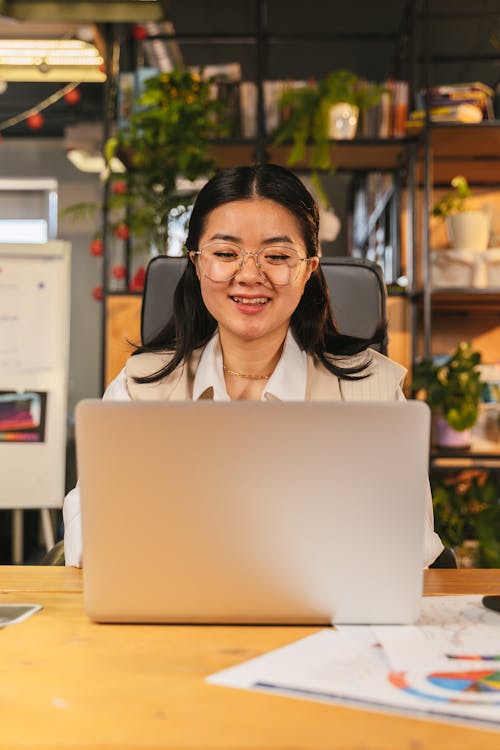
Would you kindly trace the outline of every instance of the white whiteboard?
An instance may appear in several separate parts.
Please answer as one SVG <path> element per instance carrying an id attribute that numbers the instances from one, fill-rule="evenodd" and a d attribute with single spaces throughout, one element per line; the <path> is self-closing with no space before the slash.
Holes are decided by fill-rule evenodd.
<path id="1" fill-rule="evenodd" d="M 0 508 L 25 508 L 60 507 L 64 498 L 69 347 L 70 301 L 70 243 L 54 240 L 43 244 L 0 244 Z"/>

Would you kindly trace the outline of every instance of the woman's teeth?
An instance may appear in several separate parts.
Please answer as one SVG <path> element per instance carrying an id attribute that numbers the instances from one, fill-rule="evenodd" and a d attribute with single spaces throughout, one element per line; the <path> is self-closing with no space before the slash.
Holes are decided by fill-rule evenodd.
<path id="1" fill-rule="evenodd" d="M 268 303 L 268 298 L 249 298 L 231 297 L 235 302 L 239 304 L 250 305 L 260 305 Z"/>

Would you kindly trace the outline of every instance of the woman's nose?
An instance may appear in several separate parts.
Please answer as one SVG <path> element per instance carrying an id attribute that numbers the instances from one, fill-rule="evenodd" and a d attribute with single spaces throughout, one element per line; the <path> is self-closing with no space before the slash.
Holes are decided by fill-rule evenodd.
<path id="1" fill-rule="evenodd" d="M 238 271 L 235 278 L 242 280 L 247 280 L 249 279 L 254 280 L 257 276 L 260 280 L 261 276 L 258 266 L 258 258 L 256 253 L 246 253 L 243 258 L 242 265 Z"/>

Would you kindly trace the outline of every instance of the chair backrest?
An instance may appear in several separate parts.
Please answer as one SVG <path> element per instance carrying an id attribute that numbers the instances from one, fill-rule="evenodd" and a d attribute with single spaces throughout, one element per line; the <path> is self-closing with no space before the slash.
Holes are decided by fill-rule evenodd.
<path id="1" fill-rule="evenodd" d="M 367 338 L 372 336 L 378 323 L 386 319 L 386 289 L 381 270 L 378 264 L 362 259 L 342 257 L 321 258 L 321 264 L 328 285 L 333 310 L 339 330 L 344 334 Z M 147 267 L 141 318 L 141 334 L 143 343 L 151 342 L 162 329 L 172 313 L 174 291 L 178 281 L 184 270 L 187 259 L 161 255 L 152 259 Z M 386 342 L 379 349 L 385 353 Z"/>

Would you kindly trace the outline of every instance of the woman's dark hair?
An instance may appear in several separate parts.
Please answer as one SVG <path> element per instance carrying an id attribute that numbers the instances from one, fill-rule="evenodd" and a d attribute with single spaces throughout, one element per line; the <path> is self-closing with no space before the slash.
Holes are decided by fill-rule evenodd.
<path id="1" fill-rule="evenodd" d="M 299 179 L 288 169 L 268 163 L 252 166 L 242 166 L 220 170 L 205 185 L 198 194 L 191 214 L 186 245 L 188 251 L 198 250 L 199 241 L 210 213 L 219 206 L 235 201 L 254 198 L 266 198 L 282 205 L 293 214 L 299 225 L 308 257 L 318 256 L 319 211 L 315 200 Z M 344 357 L 360 353 L 372 344 L 382 342 L 385 336 L 385 325 L 379 325 L 371 339 L 362 339 L 339 334 L 330 305 L 327 283 L 320 265 L 307 281 L 301 300 L 291 318 L 292 332 L 300 347 L 308 353 L 316 356 L 330 372 L 343 379 L 359 379 L 368 362 L 352 367 L 343 367 L 335 363 L 328 355 Z M 154 340 L 136 349 L 133 353 L 173 351 L 173 357 L 165 367 L 149 376 L 136 378 L 137 382 L 155 382 L 173 372 L 194 350 L 207 344 L 217 328 L 217 323 L 204 305 L 194 263 L 188 262 L 175 291 L 172 317 Z"/>

